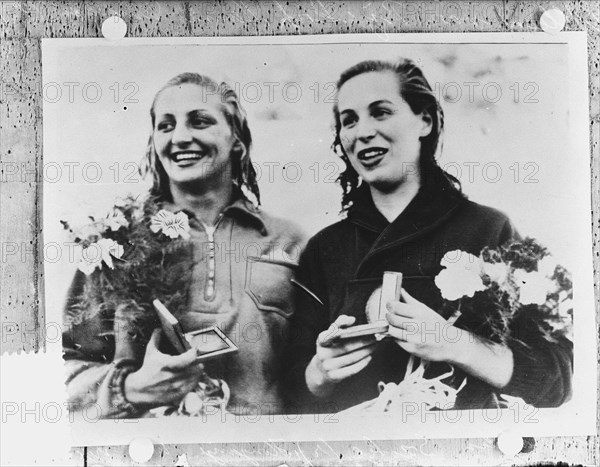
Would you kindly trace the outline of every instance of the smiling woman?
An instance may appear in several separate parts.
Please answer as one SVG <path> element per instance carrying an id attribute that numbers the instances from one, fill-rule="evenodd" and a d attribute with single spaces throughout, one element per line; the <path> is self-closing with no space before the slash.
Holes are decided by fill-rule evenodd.
<path id="1" fill-rule="evenodd" d="M 154 107 L 156 113 L 153 136 L 154 146 L 160 161 L 174 186 L 191 185 L 208 191 L 221 185 L 218 176 L 231 176 L 232 161 L 229 156 L 235 143 L 238 150 L 243 146 L 234 137 L 220 108 L 220 97 L 212 94 L 204 99 L 203 93 L 198 93 L 198 87 L 193 84 L 186 84 L 168 88 L 160 94 Z"/>
<path id="2" fill-rule="evenodd" d="M 218 393 L 230 412 L 273 414 L 282 411 L 282 399 L 278 379 L 293 309 L 292 291 L 293 261 L 303 243 L 303 236 L 294 224 L 270 216 L 259 209 L 260 195 L 250 156 L 252 138 L 246 116 L 233 89 L 196 73 L 184 73 L 170 80 L 156 95 L 150 111 L 152 126 L 143 172 L 152 175 L 153 184 L 149 195 L 142 200 L 130 199 L 116 203 L 114 209 L 120 222 L 109 229 L 102 225 L 95 237 L 110 238 L 114 243 L 115 262 L 79 271 L 72 284 L 65 312 L 69 326 L 63 337 L 68 376 L 67 386 L 72 409 L 80 409 L 91 403 L 99 404 L 102 417 L 139 417 L 163 405 L 188 414 L 190 393 L 201 399 L 199 404 L 191 404 L 197 412 Z M 164 339 L 152 304 L 158 298 L 173 315 L 176 327 L 189 336 L 202 329 L 218 327 L 239 349 L 205 361 L 197 340 L 190 339 L 191 349 L 177 356 Z M 90 244 L 103 241 L 92 237 Z"/>
<path id="3" fill-rule="evenodd" d="M 413 190 L 418 189 L 420 182 L 420 173 L 417 169 L 420 153 L 420 139 L 429 135 L 432 130 L 432 118 L 426 110 L 416 115 L 399 93 L 397 76 L 391 72 L 370 72 L 359 75 L 347 82 L 339 91 L 338 100 L 344 107 L 338 107 L 339 120 L 341 124 L 339 135 L 344 151 L 353 167 L 364 182 L 376 188 L 377 192 L 387 192 L 393 190 L 400 185 Z"/>
<path id="4" fill-rule="evenodd" d="M 572 363 L 572 342 L 564 335 L 549 338 L 537 313 L 523 313 L 505 325 L 501 340 L 490 330 L 495 326 L 494 307 L 500 310 L 502 302 L 487 303 L 480 301 L 471 307 L 476 311 L 462 314 L 445 303 L 435 278 L 449 261 L 448 254 L 457 252 L 463 260 L 520 239 L 508 218 L 497 210 L 468 201 L 457 180 L 438 166 L 435 158 L 444 123 L 442 109 L 421 70 L 408 59 L 396 62 L 364 61 L 343 72 L 337 84 L 337 104 L 334 108 L 336 135 L 333 147 L 347 165 L 339 180 L 343 191 L 342 206 L 348 217 L 316 234 L 308 243 L 300 262 L 299 280 L 311 288 L 321 303 L 300 296 L 293 322 L 295 333 L 285 377 L 292 406 L 303 411 L 339 411 L 378 397 L 378 384 L 399 383 L 399 394 L 417 388 L 405 402 L 416 403 L 425 397 L 427 407 L 464 409 L 502 406 L 502 394 L 519 397 L 537 407 L 559 406 L 571 395 Z M 338 330 L 367 322 L 372 302 L 384 310 L 384 331 L 378 321 L 377 336 Z M 383 296 L 384 273 L 391 271 L 402 274 L 403 282 L 401 293 L 385 303 Z M 534 248 L 529 257 L 540 259 L 546 253 Z M 420 358 L 420 372 L 412 374 L 413 363 Z M 450 403 L 439 404 L 441 392 Z M 454 275 L 454 280 L 462 281 L 466 274 Z"/>
<path id="5" fill-rule="evenodd" d="M 207 77 L 191 73 L 184 73 L 172 79 L 157 93 L 151 108 L 152 131 L 146 155 L 146 167 L 154 176 L 152 191 L 155 195 L 172 199 L 171 189 L 181 185 L 194 192 L 201 190 L 205 192 L 229 187 L 222 183 L 222 179 L 233 180 L 235 185 L 256 197 L 256 203 L 261 202 L 255 174 L 249 155 L 252 138 L 245 115 L 235 92 L 224 83 L 219 84 Z"/>

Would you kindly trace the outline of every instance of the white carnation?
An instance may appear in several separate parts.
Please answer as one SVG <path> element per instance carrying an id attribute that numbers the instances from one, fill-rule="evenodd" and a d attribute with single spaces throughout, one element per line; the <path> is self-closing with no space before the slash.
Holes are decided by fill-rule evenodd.
<path id="1" fill-rule="evenodd" d="M 124 251 L 123 247 L 112 239 L 103 238 L 96 242 L 91 244 L 86 248 L 82 249 L 80 253 L 81 257 L 77 268 L 87 275 L 91 274 L 96 268 L 101 269 L 103 261 L 109 268 L 114 269 L 112 256 L 119 258 L 123 255 Z"/>
<path id="2" fill-rule="evenodd" d="M 479 275 L 467 270 L 459 270 L 447 268 L 441 271 L 435 278 L 435 284 L 440 290 L 442 297 L 451 301 L 459 299 L 465 296 L 472 297 L 475 292 L 485 290 L 485 287 Z"/>
<path id="3" fill-rule="evenodd" d="M 514 271 L 514 279 L 519 288 L 519 302 L 524 305 L 533 304 L 541 305 L 545 303 L 549 292 L 555 288 L 554 282 L 546 277 L 545 274 L 539 271 L 527 272 L 521 268 Z"/>

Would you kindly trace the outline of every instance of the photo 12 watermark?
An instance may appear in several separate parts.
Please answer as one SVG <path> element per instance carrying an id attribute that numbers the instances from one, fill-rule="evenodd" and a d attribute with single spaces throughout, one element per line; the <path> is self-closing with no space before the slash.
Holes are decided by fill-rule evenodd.
<path id="1" fill-rule="evenodd" d="M 122 48 L 92 41 L 89 48 L 66 41 L 44 41 L 44 82 L 36 88 L 5 81 L 1 93 L 9 100 L 28 92 L 44 101 L 44 159 L 39 165 L 2 160 L 0 178 L 5 183 L 43 183 L 44 239 L 36 247 L 17 241 L 1 244 L 0 261 L 9 268 L 38 256 L 44 264 L 46 327 L 37 329 L 16 320 L 2 322 L 2 340 L 63 345 L 69 375 L 67 400 L 48 405 L 6 401 L 2 417 L 14 420 L 66 420 L 79 443 L 117 444 L 126 431 L 171 442 L 193 442 L 198 432 L 206 442 L 244 442 L 281 437 L 290 440 L 384 439 L 494 436 L 513 426 L 530 436 L 568 435 L 591 430 L 593 356 L 593 325 L 580 310 L 593 307 L 589 245 L 571 234 L 589 221 L 589 188 L 580 183 L 589 176 L 584 36 L 518 35 L 395 35 L 394 26 L 428 18 L 438 24 L 495 17 L 520 23 L 525 30 L 540 11 L 532 1 L 508 7 L 501 2 L 419 2 L 341 3 L 325 2 L 292 3 L 265 10 L 264 2 L 185 5 L 190 19 L 216 28 L 225 17 L 238 18 L 240 29 L 267 17 L 285 29 L 308 17 L 327 33 L 366 14 L 373 34 L 252 38 L 204 38 L 123 41 Z M 225 351 L 202 330 L 216 326 L 238 349 Z M 382 292 L 386 272 L 402 273 L 402 280 L 390 297 Z M 211 358 L 193 353 L 201 346 L 217 345 Z M 128 63 L 106 72 L 106 63 Z M 177 339 L 195 335 L 194 346 Z M 168 312 L 157 316 L 157 299 Z M 85 73 L 75 65 L 87 56 Z M 124 21 L 132 26 L 139 19 L 123 15 Z M 359 332 L 376 323 L 377 332 Z"/>

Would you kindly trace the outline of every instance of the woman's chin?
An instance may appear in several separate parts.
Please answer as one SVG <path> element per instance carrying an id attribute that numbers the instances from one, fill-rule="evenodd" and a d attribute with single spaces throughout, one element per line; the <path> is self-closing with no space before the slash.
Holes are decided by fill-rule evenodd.
<path id="1" fill-rule="evenodd" d="M 371 188 L 383 193 L 392 193 L 396 191 L 402 186 L 407 187 L 413 184 L 420 185 L 419 176 L 410 177 L 405 174 L 391 174 L 388 172 L 375 174 L 373 173 L 362 177 L 363 181 L 368 184 Z"/>
<path id="2" fill-rule="evenodd" d="M 171 177 L 170 180 L 171 184 L 177 185 L 181 189 L 185 191 L 197 191 L 197 189 L 207 183 L 206 176 L 180 176 L 178 177 Z"/>
<path id="3" fill-rule="evenodd" d="M 363 181 L 367 183 L 370 187 L 378 191 L 383 193 L 387 193 L 395 191 L 403 182 L 403 180 L 384 176 L 375 177 L 363 178 Z"/>
<path id="4" fill-rule="evenodd" d="M 188 183 L 201 180 L 207 178 L 207 176 L 210 176 L 210 172 L 207 167 L 199 164 L 192 164 L 194 165 L 180 166 L 172 166 L 167 173 L 169 179 L 176 183 Z"/>
<path id="5" fill-rule="evenodd" d="M 203 195 L 211 191 L 218 191 L 223 187 L 223 183 L 228 179 L 213 173 L 209 174 L 204 173 L 200 176 L 195 176 L 172 178 L 171 181 L 171 185 L 176 185 L 179 191 L 191 194 Z"/>

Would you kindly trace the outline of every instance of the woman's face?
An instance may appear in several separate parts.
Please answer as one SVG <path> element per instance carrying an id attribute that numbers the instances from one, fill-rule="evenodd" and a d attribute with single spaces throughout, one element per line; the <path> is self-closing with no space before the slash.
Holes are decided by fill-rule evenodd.
<path id="1" fill-rule="evenodd" d="M 419 180 L 419 158 L 421 142 L 420 138 L 426 136 L 431 132 L 432 124 L 430 115 L 426 113 L 416 116 L 400 95 L 398 77 L 392 72 L 384 71 L 364 73 L 350 79 L 342 85 L 338 93 L 338 109 L 341 126 L 340 133 L 340 140 L 353 168 L 367 184 L 381 191 L 392 191 L 405 181 L 411 179 Z"/>
<path id="2" fill-rule="evenodd" d="M 156 152 L 171 182 L 182 185 L 193 183 L 207 184 L 222 183 L 226 180 L 231 180 L 231 151 L 236 141 L 223 113 L 219 95 L 208 93 L 206 89 L 197 84 L 186 84 L 170 87 L 162 91 L 155 104 L 155 122 L 153 132 L 153 139 Z"/>

